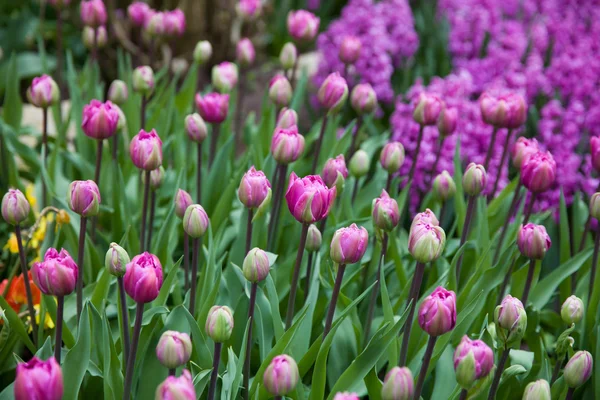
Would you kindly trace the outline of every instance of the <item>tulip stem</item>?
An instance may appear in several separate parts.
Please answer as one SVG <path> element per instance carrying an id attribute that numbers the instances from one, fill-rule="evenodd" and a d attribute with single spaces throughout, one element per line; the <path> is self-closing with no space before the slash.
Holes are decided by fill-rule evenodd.
<path id="1" fill-rule="evenodd" d="M 22 239 L 21 228 L 19 224 L 15 224 L 15 231 L 18 247 L 22 274 L 25 287 L 28 309 L 29 314 L 32 328 L 33 336 L 33 341 L 37 349 L 38 341 L 38 329 L 37 325 L 32 293 L 30 283 L 25 253 L 23 246 Z"/>
<path id="2" fill-rule="evenodd" d="M 561 358 L 557 357 L 556 363 L 554 368 L 553 371 L 552 377 L 550 383 L 551 386 L 557 379 L 561 369 L 563 362 L 563 361 Z"/>
<path id="3" fill-rule="evenodd" d="M 476 196 L 469 196 L 464 224 L 459 246 L 459 249 L 464 245 L 467 240 L 469 234 L 470 228 L 474 213 L 476 204 L 477 198 Z M 462 263 L 464 255 L 464 250 L 458 260 L 456 266 L 456 286 L 458 291 L 460 280 L 460 275 Z"/>
<path id="4" fill-rule="evenodd" d="M 339 264 L 334 286 L 325 324 L 323 335 L 323 339 L 324 341 L 329 332 L 331 328 L 336 307 L 337 301 L 341 288 L 343 279 L 343 275 L 345 270 L 346 264 Z"/>
<path id="5" fill-rule="evenodd" d="M 312 272 L 313 262 L 313 258 L 314 254 L 311 250 L 308 255 L 306 274 L 305 281 L 305 287 L 304 294 L 305 298 L 307 298 L 310 287 L 310 281 Z"/>
<path id="6" fill-rule="evenodd" d="M 278 180 L 276 189 L 275 190 L 275 203 L 272 209 L 272 214 L 271 218 L 270 229 L 268 237 L 268 243 L 267 250 L 272 251 L 275 244 L 275 236 L 277 232 L 277 228 L 280 214 L 280 211 L 283 200 L 284 187 L 286 182 L 287 172 L 288 166 L 283 164 L 277 166 L 279 171 L 277 175 Z"/>
<path id="7" fill-rule="evenodd" d="M 94 180 L 99 188 L 100 184 L 100 178 L 101 164 L 103 148 L 103 140 L 99 140 L 97 146 L 95 170 Z M 91 238 L 93 242 L 95 242 L 96 232 L 97 218 L 99 217 L 95 216 L 93 218 L 92 216 Z"/>
<path id="8" fill-rule="evenodd" d="M 496 369 L 491 387 L 488 396 L 488 400 L 492 400 L 495 399 L 499 383 L 507 360 L 510 352 L 510 348 L 505 348 L 502 354 Z"/>
<path id="9" fill-rule="evenodd" d="M 498 128 L 494 126 L 493 131 L 488 149 L 487 151 L 485 160 L 483 165 L 485 170 L 487 171 L 489 167 L 489 165 L 494 147 L 498 130 Z"/>
<path id="10" fill-rule="evenodd" d="M 437 338 L 437 336 L 430 336 L 427 345 L 425 353 L 423 358 L 418 380 L 413 399 L 415 400 L 419 400 L 420 398 L 427 372 L 433 352 Z"/>
<path id="11" fill-rule="evenodd" d="M 580 252 L 584 249 L 587 235 L 588 235 L 591 227 L 591 223 L 592 217 L 590 213 L 586 221 L 584 230 L 582 234 L 581 240 L 578 248 L 578 252 Z"/>
<path id="12" fill-rule="evenodd" d="M 594 246 L 592 262 L 590 273 L 590 277 L 588 295 L 588 305 L 590 304 L 592 296 L 596 274 L 597 269 L 598 257 L 600 245 L 600 226 L 599 224 L 596 234 L 594 242 Z"/>
<path id="13" fill-rule="evenodd" d="M 145 125 L 146 103 L 147 101 L 146 97 L 143 93 L 141 99 L 140 118 L 140 129 L 144 131 Z"/>
<path id="14" fill-rule="evenodd" d="M 201 238 L 193 238 L 193 250 L 191 270 L 191 284 L 190 303 L 189 310 L 191 315 L 194 316 L 195 308 L 196 297 L 197 277 L 200 242 Z"/>
<path id="15" fill-rule="evenodd" d="M 291 283 L 286 316 L 286 330 L 291 327 L 294 315 L 295 300 L 299 278 L 300 268 L 302 261 L 304 251 L 306 242 L 309 225 L 307 224 L 302 224 L 302 228 L 299 246 L 295 263 L 292 281 Z"/>
<path id="16" fill-rule="evenodd" d="M 350 160 L 353 155 L 354 155 L 356 146 L 357 138 L 361 129 L 363 121 L 363 118 L 360 114 L 357 118 L 356 126 L 355 130 L 352 134 L 352 137 L 350 146 L 347 155 L 346 160 Z"/>
<path id="17" fill-rule="evenodd" d="M 201 204 L 201 199 L 202 167 L 202 144 L 200 141 L 197 145 L 197 179 L 196 184 L 197 198 L 196 200 L 198 204 Z"/>
<path id="18" fill-rule="evenodd" d="M 250 299 L 248 315 L 249 321 L 248 333 L 247 337 L 246 348 L 246 354 L 244 362 L 244 370 L 243 374 L 244 378 L 244 399 L 247 400 L 249 399 L 249 385 L 251 362 L 252 335 L 254 315 L 256 300 L 256 296 L 257 292 L 258 284 L 257 282 L 252 282 L 251 287 Z"/>
<path id="19" fill-rule="evenodd" d="M 118 277 L 117 280 L 119 291 L 119 296 L 122 318 L 123 340 L 123 356 L 124 364 L 127 365 L 130 348 L 129 318 L 127 306 L 127 300 L 125 292 L 124 283 L 123 277 Z"/>
<path id="20" fill-rule="evenodd" d="M 411 183 L 414 177 L 415 171 L 416 173 L 416 168 L 419 155 L 421 146 L 421 144 L 423 137 L 424 125 L 421 124 L 420 126 L 418 135 L 417 140 L 416 148 L 413 160 L 409 174 L 407 184 Z"/>
<path id="21" fill-rule="evenodd" d="M 59 7 L 56 12 L 56 79 L 60 94 L 64 88 L 63 80 L 62 78 L 63 60 L 62 56 L 63 52 L 63 28 L 62 11 Z M 59 108 L 60 111 L 60 105 Z"/>
<path id="22" fill-rule="evenodd" d="M 150 201 L 150 212 L 148 224 L 148 228 L 147 243 L 146 248 L 147 250 L 151 251 L 152 237 L 154 217 L 155 216 L 156 198 L 156 190 L 151 190 Z"/>
<path id="23" fill-rule="evenodd" d="M 211 137 L 210 141 L 209 164 L 209 168 L 211 168 L 214 162 L 216 156 L 218 140 L 219 140 L 220 127 L 220 123 L 213 123 L 212 126 L 213 128 Z"/>
<path id="24" fill-rule="evenodd" d="M 440 136 L 438 142 L 438 147 L 436 153 L 434 162 L 432 166 L 429 178 L 428 185 L 430 185 L 433 181 L 436 175 L 436 171 L 441 157 L 441 153 L 442 151 L 445 138 L 442 136 Z"/>
<path id="25" fill-rule="evenodd" d="M 495 253 L 493 261 L 494 266 L 498 261 L 498 259 L 502 250 L 503 242 L 505 238 L 510 220 L 511 217 L 514 212 L 517 205 L 522 185 L 520 178 L 515 190 L 514 195 L 509 208 L 508 213 L 504 219 L 503 226 L 500 235 L 498 244 Z"/>
<path id="26" fill-rule="evenodd" d="M 523 293 L 522 298 L 523 305 L 526 307 L 528 298 L 532 283 L 533 277 L 535 270 L 536 260 L 534 259 L 530 259 L 530 264 L 529 264 L 527 276 Z"/>
<path id="27" fill-rule="evenodd" d="M 503 170 L 504 164 L 507 158 L 510 139 L 512 133 L 512 129 L 508 129 L 505 140 L 502 154 L 499 167 L 496 176 L 492 192 L 488 196 L 488 200 L 491 200 L 496 193 L 498 186 L 502 170 Z"/>
<path id="28" fill-rule="evenodd" d="M 323 119 L 320 132 L 315 148 L 315 153 L 313 157 L 313 161 L 311 169 L 311 174 L 315 174 L 319 162 L 319 158 L 321 150 L 323 140 L 327 125 L 328 121 L 328 114 L 326 114 L 323 118 Z"/>
<path id="29" fill-rule="evenodd" d="M 527 224 L 530 218 L 532 212 L 533 206 L 534 203 L 536 198 L 536 194 L 532 192 L 530 198 L 530 200 L 527 206 L 524 217 L 523 225 Z"/>
<path id="30" fill-rule="evenodd" d="M 185 230 L 184 231 L 184 275 L 185 273 L 184 280 L 184 289 L 186 292 L 189 288 L 189 236 Z"/>
<path id="31" fill-rule="evenodd" d="M 174 368 L 170 368 L 169 371 L 169 376 L 176 376 L 176 369 Z"/>
<path id="32" fill-rule="evenodd" d="M 353 205 L 358 191 L 359 183 L 359 178 L 355 176 L 353 188 L 352 192 L 351 203 Z"/>
<path id="33" fill-rule="evenodd" d="M 518 258 L 516 258 L 512 263 L 509 269 L 506 273 L 504 277 L 502 285 L 498 294 L 498 298 L 496 304 L 499 304 L 502 300 L 504 296 L 505 291 L 509 281 L 512 275 L 512 272 L 517 262 Z"/>
<path id="34" fill-rule="evenodd" d="M 416 305 L 419 295 L 421 284 L 423 279 L 425 264 L 417 262 L 410 290 L 409 297 L 406 302 L 409 302 L 409 313 L 404 328 L 404 333 L 398 365 L 402 366 L 406 365 L 408 347 Z"/>
<path id="35" fill-rule="evenodd" d="M 42 141 L 43 163 L 45 169 L 47 165 L 48 147 L 48 136 L 47 132 L 48 118 L 48 109 L 44 107 L 42 111 L 43 119 L 42 137 Z M 48 202 L 47 195 L 47 188 L 44 179 L 42 179 L 42 207 L 46 206 Z"/>
<path id="36" fill-rule="evenodd" d="M 391 173 L 388 173 L 387 176 L 386 184 L 385 189 L 388 194 L 389 194 L 391 187 L 391 185 L 393 177 Z"/>
<path id="37" fill-rule="evenodd" d="M 144 253 L 145 247 L 145 236 L 147 215 L 148 201 L 150 185 L 150 177 L 151 171 L 144 171 L 145 177 L 144 192 L 143 199 L 142 216 L 140 234 L 140 251 Z"/>
<path id="38" fill-rule="evenodd" d="M 80 227 L 78 249 L 78 256 L 77 261 L 78 271 L 76 291 L 77 311 L 77 319 L 79 323 L 79 321 L 82 310 L 83 298 L 83 286 L 84 264 L 84 259 L 85 241 L 87 221 L 87 217 L 81 215 L 80 220 Z"/>
<path id="39" fill-rule="evenodd" d="M 61 358 L 62 336 L 63 321 L 64 309 L 64 296 L 57 296 L 57 310 L 56 329 L 55 346 L 54 355 L 57 362 L 60 366 Z"/>
<path id="40" fill-rule="evenodd" d="M 460 395 L 459 400 L 467 400 L 468 394 L 468 393 L 467 389 L 462 389 Z"/>
<path id="41" fill-rule="evenodd" d="M 253 211 L 250 207 L 248 210 L 247 223 L 246 241 L 245 254 L 247 255 L 251 248 L 252 238 L 252 227 Z"/>
<path id="42" fill-rule="evenodd" d="M 369 338 L 371 326 L 373 320 L 375 307 L 378 297 L 379 293 L 381 272 L 385 257 L 387 249 L 388 238 L 388 234 L 384 232 L 381 244 L 381 254 L 379 260 L 377 273 L 374 288 L 372 289 L 365 326 L 364 337 L 364 348 Z"/>
<path id="43" fill-rule="evenodd" d="M 567 394 L 565 400 L 572 400 L 572 399 L 574 395 L 575 388 L 569 388 L 567 392 Z"/>
<path id="44" fill-rule="evenodd" d="M 136 316 L 134 328 L 132 341 L 132 345 L 128 359 L 126 371 L 125 383 L 124 384 L 123 400 L 129 400 L 131 393 L 131 388 L 135 363 L 138 344 L 141 330 L 144 308 L 144 303 L 137 302 L 136 312 Z"/>
<path id="45" fill-rule="evenodd" d="M 216 342 L 214 346 L 213 368 L 212 370 L 209 390 L 207 400 L 213 400 L 215 395 L 216 388 L 218 375 L 218 371 L 221 355 L 222 343 Z"/>

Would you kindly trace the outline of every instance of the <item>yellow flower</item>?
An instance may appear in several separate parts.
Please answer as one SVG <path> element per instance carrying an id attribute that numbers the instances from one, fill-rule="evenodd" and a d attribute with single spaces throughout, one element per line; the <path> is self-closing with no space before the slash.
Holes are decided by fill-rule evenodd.
<path id="1" fill-rule="evenodd" d="M 38 226 L 36 230 L 33 234 L 30 243 L 30 247 L 34 249 L 38 249 L 43 241 L 45 236 L 48 222 L 49 216 L 43 216 L 40 220 Z"/>
<path id="2" fill-rule="evenodd" d="M 54 322 L 50 316 L 50 315 L 46 310 L 44 321 L 44 329 L 52 329 L 56 326 Z M 40 321 L 40 305 L 38 304 L 33 306 L 35 310 L 36 314 L 36 321 L 39 327 Z M 31 332 L 32 328 L 28 317 L 29 328 L 28 331 Z"/>
<path id="3" fill-rule="evenodd" d="M 34 211 L 34 214 L 36 210 L 37 200 L 35 196 L 35 188 L 33 184 L 28 184 L 26 187 L 26 192 L 25 194 L 28 201 L 31 207 Z"/>
<path id="4" fill-rule="evenodd" d="M 10 253 L 14 254 L 18 254 L 18 246 L 17 239 L 15 233 L 10 233 L 9 238 L 7 242 L 4 247 L 4 249 L 8 249 Z"/>
<path id="5" fill-rule="evenodd" d="M 66 210 L 62 209 L 57 213 L 56 218 L 56 230 L 64 224 L 69 224 L 70 222 L 70 217 Z"/>

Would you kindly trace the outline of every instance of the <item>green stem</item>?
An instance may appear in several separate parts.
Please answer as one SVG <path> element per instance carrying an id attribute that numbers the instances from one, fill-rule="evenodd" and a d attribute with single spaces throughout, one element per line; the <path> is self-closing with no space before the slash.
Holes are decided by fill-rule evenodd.
<path id="1" fill-rule="evenodd" d="M 135 322 L 131 348 L 127 364 L 125 381 L 124 385 L 123 400 L 128 400 L 131 395 L 133 375 L 134 371 L 134 367 L 139 339 L 142 325 L 143 314 L 144 310 L 144 303 L 138 302 L 136 309 L 136 318 Z"/>
<path id="2" fill-rule="evenodd" d="M 21 229 L 19 223 L 15 227 L 15 232 L 18 246 L 21 268 L 21 270 L 23 277 L 26 294 L 28 309 L 29 314 L 32 328 L 33 336 L 33 341 L 37 349 L 38 343 L 38 328 L 36 320 L 36 315 L 34 307 L 33 298 L 29 279 L 28 268 L 27 268 L 25 252 L 23 247 Z"/>
<path id="3" fill-rule="evenodd" d="M 344 264 L 339 264 L 337 274 L 327 315 L 323 335 L 323 339 L 324 341 L 329 332 L 331 328 L 336 307 L 337 301 L 341 288 L 345 266 Z"/>
<path id="4" fill-rule="evenodd" d="M 428 342 L 425 354 L 424 355 L 418 380 L 413 399 L 415 400 L 419 400 L 421 395 L 424 383 L 427 373 L 435 345 L 437 338 L 436 336 L 430 336 Z"/>
<path id="5" fill-rule="evenodd" d="M 291 327 L 294 315 L 295 300 L 299 278 L 301 264 L 305 247 L 309 224 L 302 224 L 302 228 L 300 240 L 291 284 L 289 297 L 288 302 L 286 318 L 286 330 Z"/>

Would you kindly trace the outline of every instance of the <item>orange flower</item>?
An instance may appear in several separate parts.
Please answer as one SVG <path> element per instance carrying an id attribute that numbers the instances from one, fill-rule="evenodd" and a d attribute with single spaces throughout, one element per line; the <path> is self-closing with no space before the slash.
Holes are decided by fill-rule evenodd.
<path id="1" fill-rule="evenodd" d="M 22 274 L 13 279 L 11 283 L 5 299 L 10 306 L 18 313 L 22 305 L 27 304 L 27 299 L 23 276 Z M 41 299 L 41 293 L 39 289 L 32 280 L 31 271 L 28 272 L 30 285 L 31 286 L 34 305 L 39 304 Z M 7 284 L 5 279 L 0 285 L 0 292 L 3 292 Z"/>

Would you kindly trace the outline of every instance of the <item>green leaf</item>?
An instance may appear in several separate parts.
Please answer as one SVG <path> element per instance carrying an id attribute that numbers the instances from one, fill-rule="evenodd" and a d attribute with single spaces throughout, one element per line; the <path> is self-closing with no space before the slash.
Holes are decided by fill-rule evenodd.
<path id="1" fill-rule="evenodd" d="M 81 314 L 79 324 L 77 341 L 66 355 L 62 366 L 64 383 L 64 400 L 77 400 L 83 379 L 90 363 L 91 347 L 91 332 L 89 314 L 89 309 L 90 305 L 86 301 Z"/>
<path id="2" fill-rule="evenodd" d="M 15 311 L 9 306 L 4 297 L 0 296 L 0 308 L 4 312 L 4 316 L 8 319 L 12 331 L 16 333 L 26 347 L 34 354 L 36 350 L 35 347 L 28 334 L 25 326 Z"/>
<path id="3" fill-rule="evenodd" d="M 2 117 L 6 123 L 16 129 L 20 127 L 22 115 L 22 101 L 20 95 L 20 77 L 17 59 L 17 54 L 13 53 L 9 62 L 5 77 L 6 81 L 6 92 L 4 97 Z"/>

